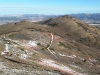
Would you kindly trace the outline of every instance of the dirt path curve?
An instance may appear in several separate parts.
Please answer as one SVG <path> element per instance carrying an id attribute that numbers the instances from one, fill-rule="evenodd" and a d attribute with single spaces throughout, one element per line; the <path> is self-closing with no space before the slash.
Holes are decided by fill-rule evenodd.
<path id="1" fill-rule="evenodd" d="M 53 34 L 51 32 L 51 39 L 50 44 L 47 49 L 51 54 L 57 58 L 58 58 L 50 49 L 51 46 L 53 42 L 54 38 Z"/>

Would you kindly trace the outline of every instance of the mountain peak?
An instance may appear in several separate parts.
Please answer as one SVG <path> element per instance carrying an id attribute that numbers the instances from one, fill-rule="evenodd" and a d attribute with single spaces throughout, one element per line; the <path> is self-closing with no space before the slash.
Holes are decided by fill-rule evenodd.
<path id="1" fill-rule="evenodd" d="M 43 21 L 39 24 L 45 24 L 51 27 L 49 27 L 51 30 L 51 32 L 56 33 L 62 36 L 63 37 L 68 37 L 66 38 L 70 37 L 68 38 L 73 39 L 81 43 L 81 42 L 85 44 L 85 45 L 89 45 L 90 47 L 94 47 L 94 44 L 99 41 L 96 40 L 95 39 L 94 36 L 99 40 L 100 33 L 99 29 L 93 26 L 91 26 L 84 22 L 75 18 L 71 17 L 67 15 L 65 15 L 60 17 L 52 19 L 51 19 L 44 21 Z M 96 48 L 100 49 L 99 44 L 100 46 L 100 42 L 98 45 L 95 45 L 95 49 Z M 96 41 L 92 42 L 92 40 L 94 40 Z M 89 41 L 90 39 L 91 41 Z M 99 36 L 96 36 L 97 35 Z"/>

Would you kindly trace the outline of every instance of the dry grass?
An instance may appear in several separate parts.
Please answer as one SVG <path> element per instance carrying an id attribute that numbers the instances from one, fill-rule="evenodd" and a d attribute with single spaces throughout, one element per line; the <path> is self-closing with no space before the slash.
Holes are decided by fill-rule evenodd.
<path id="1" fill-rule="evenodd" d="M 25 46 L 21 47 L 21 45 L 17 44 L 16 45 L 20 47 L 17 49 L 14 47 L 13 46 L 11 50 L 16 50 L 13 52 L 17 52 L 15 51 L 20 50 L 22 51 L 27 50 L 32 51 L 34 55 L 30 56 L 33 62 L 33 59 L 42 59 L 40 58 L 48 59 L 52 59 L 57 62 L 60 62 L 65 65 L 72 64 L 73 64 L 82 68 L 85 70 L 81 72 L 91 73 L 90 74 L 90 75 L 96 75 L 95 68 L 99 72 L 100 67 L 99 69 L 97 66 L 98 65 L 100 65 L 100 46 L 100 30 L 94 27 L 95 26 L 90 26 L 87 24 L 81 21 L 71 17 L 67 16 L 65 16 L 55 19 L 48 20 L 41 23 L 24 22 L 14 23 L 1 26 L 0 27 L 0 38 L 1 36 L 4 40 L 3 41 L 3 45 L 0 44 L 1 49 L 5 50 L 5 44 L 10 41 L 4 39 L 4 36 L 6 36 L 6 38 L 10 38 L 16 40 L 17 40 L 23 44 L 25 44 L 25 41 L 27 41 L 28 43 L 29 40 L 39 42 L 35 44 L 37 45 L 36 47 L 30 46 L 28 44 L 28 48 L 26 48 L 27 43 Z M 54 36 L 58 36 L 60 37 L 60 41 L 59 39 L 54 39 L 53 42 L 52 47 L 51 45 L 50 50 L 55 53 L 56 56 L 59 57 L 58 59 L 54 57 L 49 53 L 47 49 L 49 45 L 51 40 L 51 36 L 47 35 L 52 33 Z M 88 59 L 91 59 L 89 58 L 98 60 L 99 62 L 93 62 Z M 93 64 L 90 71 L 89 65 L 90 66 L 91 66 L 90 62 L 91 63 L 93 63 Z M 15 44 L 14 42 L 11 42 L 11 44 Z M 20 59 L 23 64 L 24 61 Z M 26 60 L 28 64 L 29 61 L 30 60 Z M 76 70 L 76 68 L 72 68 L 75 70 Z M 25 39 L 30 38 L 27 40 Z M 18 61 L 15 59 L 14 59 L 14 60 Z M 38 63 L 37 66 L 39 66 Z M 93 72 L 93 74 L 92 73 L 89 72 Z M 36 54 L 34 54 L 35 53 L 36 51 Z M 22 42 L 23 40 L 24 42 Z"/>

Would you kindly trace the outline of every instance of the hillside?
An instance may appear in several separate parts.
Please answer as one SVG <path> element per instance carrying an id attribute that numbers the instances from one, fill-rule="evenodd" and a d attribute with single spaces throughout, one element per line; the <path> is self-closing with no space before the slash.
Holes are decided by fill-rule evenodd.
<path id="1" fill-rule="evenodd" d="M 86 23 L 79 20 L 78 19 L 67 16 L 62 16 L 62 17 L 54 19 L 50 19 L 43 22 L 42 24 L 46 24 L 50 26 L 49 28 L 51 31 L 52 32 L 59 35 L 60 36 L 64 38 L 68 38 L 72 40 L 74 40 L 80 43 L 82 43 L 90 47 L 94 47 L 98 49 L 100 49 L 100 30 L 93 26 L 91 26 L 87 24 Z"/>
<path id="2" fill-rule="evenodd" d="M 93 26 L 89 26 L 89 25 L 75 18 L 65 15 L 57 18 L 51 18 L 51 19 L 35 23 L 28 21 L 23 21 L 9 24 L 1 25 L 0 28 L 0 54 L 1 52 L 0 60 L 0 64 L 2 65 L 0 68 L 0 73 L 3 75 L 10 74 L 17 75 L 38 75 L 36 74 L 41 75 L 99 75 L 100 73 L 100 48 L 100 30 Z"/>

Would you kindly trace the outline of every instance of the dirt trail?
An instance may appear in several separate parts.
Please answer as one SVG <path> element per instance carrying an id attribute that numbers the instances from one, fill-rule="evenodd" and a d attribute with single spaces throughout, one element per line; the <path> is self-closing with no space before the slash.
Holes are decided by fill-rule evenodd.
<path id="1" fill-rule="evenodd" d="M 50 44 L 47 49 L 54 57 L 58 58 L 50 49 L 51 46 L 53 42 L 54 38 L 53 34 L 51 34 L 51 39 Z"/>

